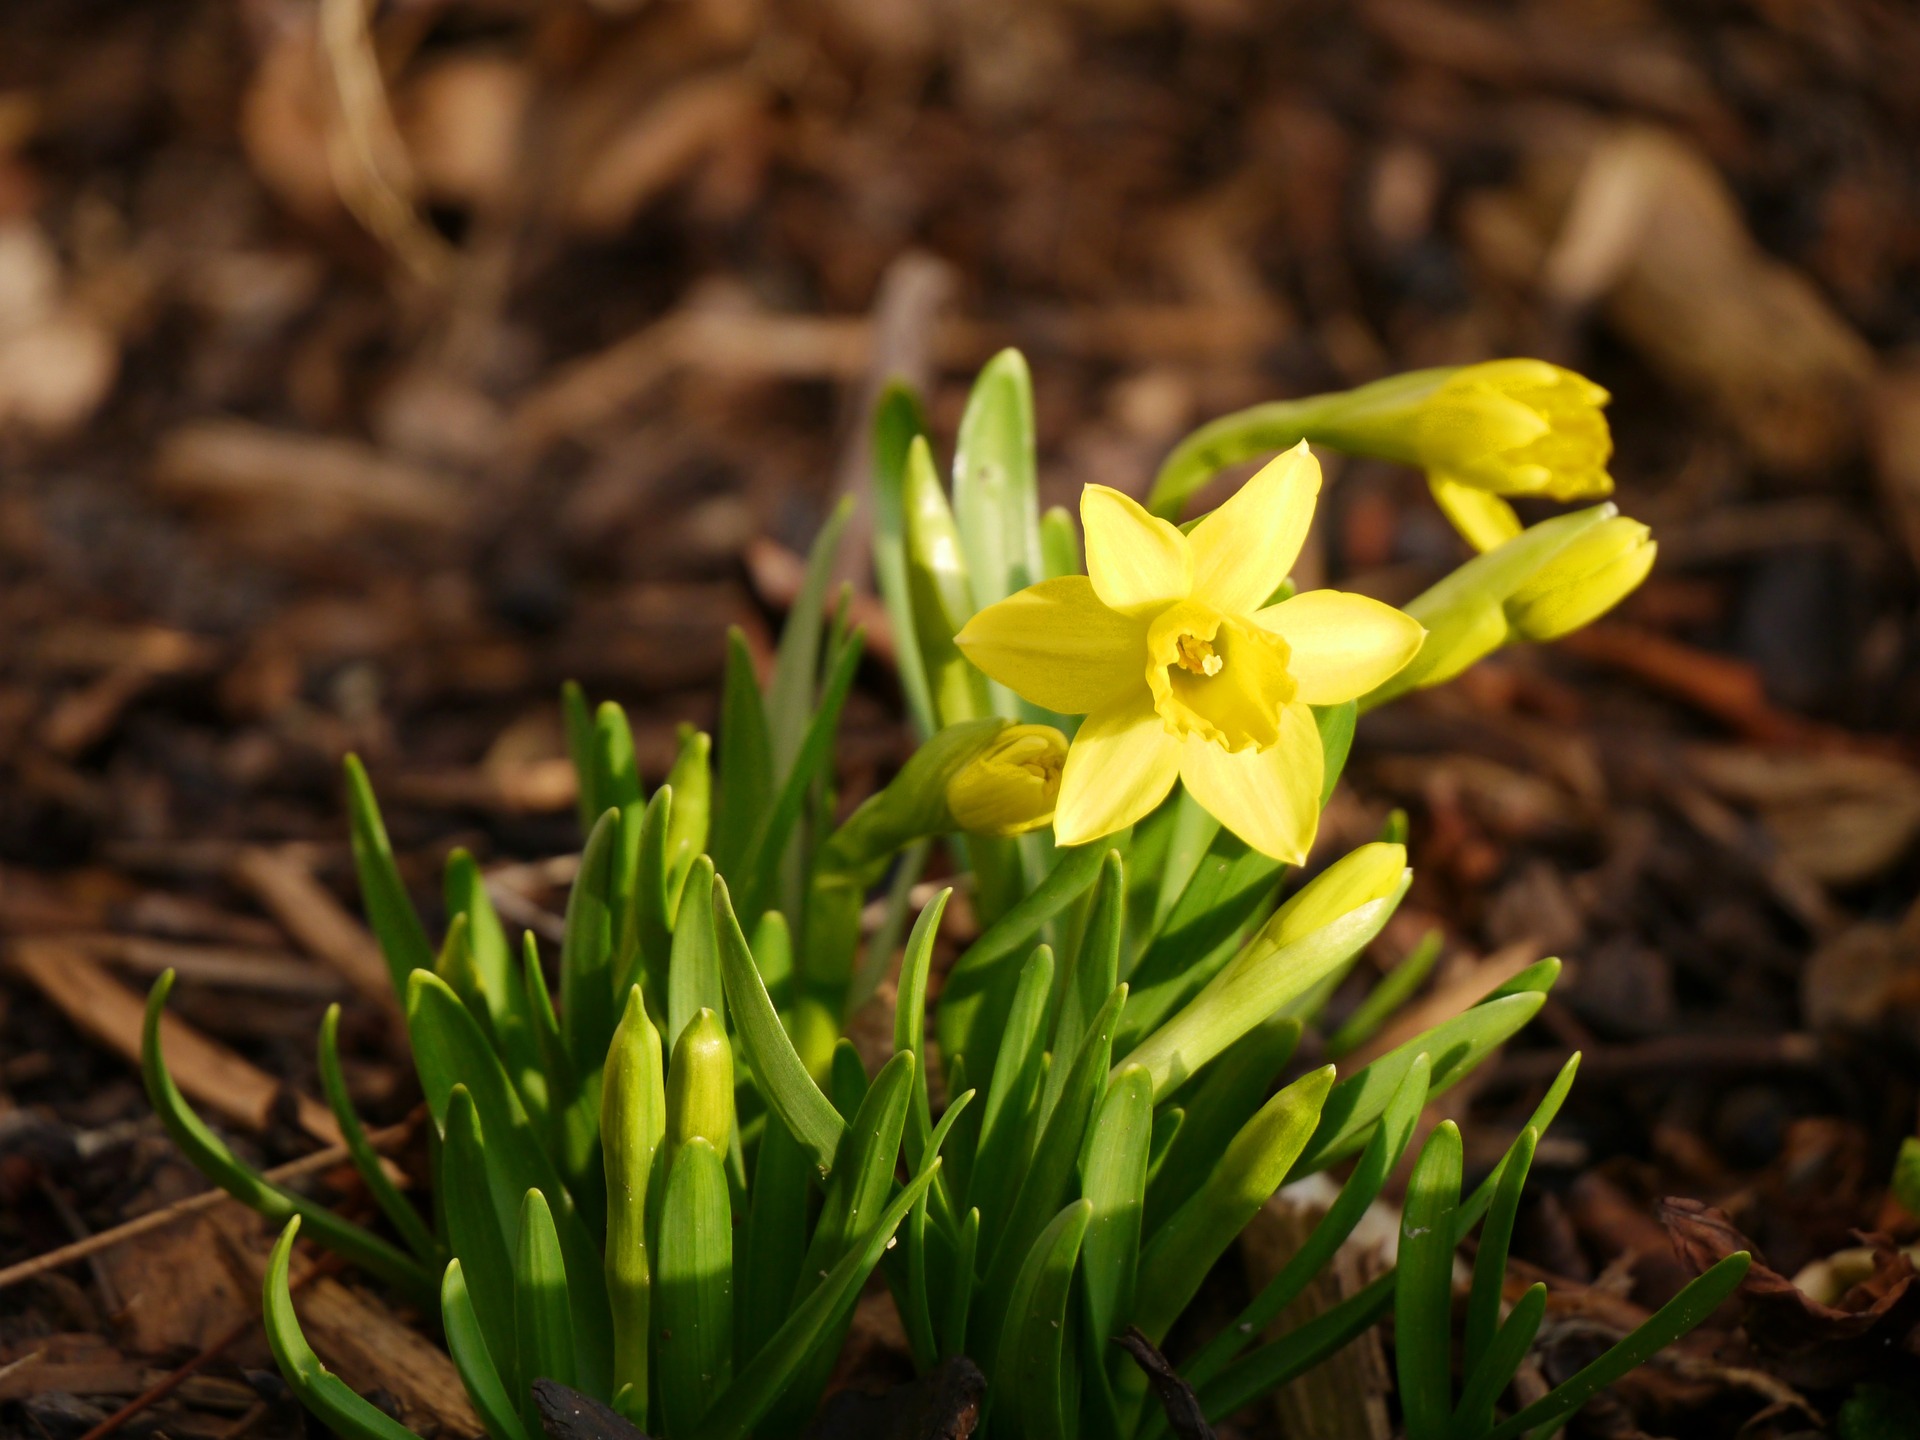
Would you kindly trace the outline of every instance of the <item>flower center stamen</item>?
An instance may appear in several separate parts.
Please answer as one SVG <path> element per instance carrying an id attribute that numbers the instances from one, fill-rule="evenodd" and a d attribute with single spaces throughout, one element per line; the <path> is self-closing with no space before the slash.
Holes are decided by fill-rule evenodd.
<path id="1" fill-rule="evenodd" d="M 1181 668 L 1191 673 L 1207 677 L 1217 675 L 1224 668 L 1224 659 L 1214 651 L 1211 641 L 1200 639 L 1190 634 L 1181 634 L 1176 641 L 1177 663 Z"/>

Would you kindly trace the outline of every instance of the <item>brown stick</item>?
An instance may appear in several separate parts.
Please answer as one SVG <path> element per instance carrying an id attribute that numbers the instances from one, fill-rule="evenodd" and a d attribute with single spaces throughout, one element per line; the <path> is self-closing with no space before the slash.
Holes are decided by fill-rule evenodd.
<path id="1" fill-rule="evenodd" d="M 130 1239 L 234 1199 L 223 1190 L 213 1189 L 184 1199 L 87 1238 L 0 1270 L 0 1290 L 38 1275 L 88 1257 Z M 264 1172 L 264 1179 L 278 1183 L 303 1177 L 345 1162 L 349 1157 L 345 1145 L 335 1145 Z M 370 1143 L 380 1151 L 395 1147 L 409 1139 L 420 1118 L 417 1113 L 396 1125 L 367 1132 Z"/>
<path id="2" fill-rule="evenodd" d="M 1807 1069 L 1819 1066 L 1823 1052 L 1816 1036 L 1798 1031 L 1766 1035 L 1671 1035 L 1648 1041 L 1602 1047 L 1583 1052 L 1580 1073 L 1583 1082 L 1603 1078 L 1630 1079 L 1716 1071 Z M 1569 1057 L 1568 1052 L 1556 1051 L 1531 1051 L 1505 1057 L 1490 1074 L 1488 1084 L 1496 1086 L 1536 1083 L 1553 1078 Z"/>

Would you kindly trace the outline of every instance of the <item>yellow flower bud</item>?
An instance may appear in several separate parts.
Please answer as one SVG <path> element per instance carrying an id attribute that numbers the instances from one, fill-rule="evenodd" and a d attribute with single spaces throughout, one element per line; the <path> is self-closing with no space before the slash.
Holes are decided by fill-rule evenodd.
<path id="1" fill-rule="evenodd" d="M 1609 427 L 1600 409 L 1610 398 L 1603 388 L 1575 373 L 1536 359 L 1505 359 L 1453 370 L 1411 413 L 1411 439 L 1418 461 L 1435 480 L 1457 483 L 1501 495 L 1539 495 L 1563 501 L 1605 496 L 1614 488 L 1606 468 L 1612 449 Z"/>
<path id="2" fill-rule="evenodd" d="M 1590 622 L 1637 586 L 1651 567 L 1656 548 L 1645 525 L 1619 515 L 1611 502 L 1543 521 L 1467 562 L 1406 605 L 1406 612 L 1427 629 L 1427 640 L 1412 662 L 1359 701 L 1363 712 L 1408 691 L 1442 684 L 1510 642 L 1550 640 Z"/>
<path id="3" fill-rule="evenodd" d="M 1580 534 L 1529 577 L 1504 603 L 1507 620 L 1516 639 L 1551 641 L 1586 625 L 1613 607 L 1643 581 L 1653 565 L 1657 549 L 1646 524 L 1618 515 Z"/>
<path id="4" fill-rule="evenodd" d="M 1007 728 L 949 779 L 944 795 L 956 826 L 968 832 L 1002 837 L 1023 834 L 1052 822 L 1068 746 L 1062 733 L 1047 725 L 1015 724 Z"/>
<path id="5" fill-rule="evenodd" d="M 1405 846 L 1389 842 L 1375 842 L 1363 845 L 1338 860 L 1283 904 L 1263 928 L 1261 939 L 1275 948 L 1286 946 L 1366 904 L 1396 893 L 1406 872 L 1407 856 Z"/>

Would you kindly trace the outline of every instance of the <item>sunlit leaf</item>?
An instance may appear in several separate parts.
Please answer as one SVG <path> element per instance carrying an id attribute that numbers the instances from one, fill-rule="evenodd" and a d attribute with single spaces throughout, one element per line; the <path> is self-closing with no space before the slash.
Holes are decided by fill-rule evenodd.
<path id="1" fill-rule="evenodd" d="M 264 1280 L 263 1323 L 271 1350 L 283 1376 L 307 1409 L 345 1440 L 421 1440 L 415 1434 L 362 1397 L 324 1367 L 303 1336 L 292 1303 L 289 1276 L 292 1246 L 301 1226 L 302 1216 L 290 1216 L 270 1256 Z"/>

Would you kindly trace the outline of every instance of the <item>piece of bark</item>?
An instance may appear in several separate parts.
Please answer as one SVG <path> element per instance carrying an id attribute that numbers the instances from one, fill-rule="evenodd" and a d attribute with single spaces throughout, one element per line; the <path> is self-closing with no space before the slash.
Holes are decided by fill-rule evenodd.
<path id="1" fill-rule="evenodd" d="M 141 1392 L 159 1376 L 151 1368 L 131 1361 L 54 1362 L 30 1355 L 20 1363 L 0 1368 L 0 1403 L 18 1401 L 38 1393 L 55 1392 L 84 1396 L 130 1396 Z"/>
<path id="2" fill-rule="evenodd" d="M 102 1251 L 98 1263 L 124 1301 L 114 1320 L 115 1339 L 131 1354 L 159 1355 L 183 1348 L 199 1351 L 230 1332 L 236 1324 L 259 1312 L 259 1288 L 237 1275 L 226 1261 L 227 1238 L 235 1226 L 256 1237 L 260 1226 L 250 1213 L 226 1209 L 202 1211 L 181 1222 Z"/>
<path id="3" fill-rule="evenodd" d="M 142 1001 L 81 950 L 60 940 L 37 938 L 16 941 L 7 952 L 9 966 L 55 1004 L 76 1028 L 137 1066 L 139 1062 L 144 1008 Z M 276 1080 L 169 1012 L 162 1019 L 162 1043 L 169 1070 L 183 1093 L 233 1124 L 258 1132 L 268 1125 L 282 1087 Z M 330 1110 L 308 1096 L 297 1096 L 294 1101 L 300 1127 L 329 1145 L 342 1139 Z"/>
<path id="4" fill-rule="evenodd" d="M 1518 190 L 1473 197 L 1463 211 L 1467 245 L 1487 267 L 1539 292 L 1564 315 L 1597 308 L 1613 329 L 1671 384 L 1704 400 L 1738 434 L 1758 464 L 1777 472 L 1819 476 L 1856 452 L 1865 431 L 1876 362 L 1868 345 L 1802 273 L 1766 254 L 1750 235 L 1740 208 L 1717 169 L 1680 135 L 1646 124 L 1607 125 L 1581 113 L 1516 115 L 1529 153 Z"/>
<path id="5" fill-rule="evenodd" d="M 1908 1045 L 1920 1044 L 1920 902 L 1916 902 L 1896 925 L 1870 920 L 1856 922 L 1824 940 L 1811 956 L 1801 976 L 1801 1011 L 1808 1025 L 1821 1032 L 1850 1032 L 1871 1037 L 1895 1036 Z"/>
<path id="6" fill-rule="evenodd" d="M 1388 1440 L 1391 1430 L 1387 1409 L 1391 1383 L 1380 1332 L 1376 1327 L 1273 1394 L 1271 1405 L 1284 1440 Z M 1257 1295 L 1298 1251 L 1326 1211 L 1323 1205 L 1304 1203 L 1284 1191 L 1267 1202 L 1242 1233 L 1240 1243 L 1250 1290 Z M 1378 1250 L 1351 1239 L 1265 1331 L 1261 1339 L 1271 1340 L 1326 1312 L 1370 1283 L 1385 1267 Z"/>
<path id="7" fill-rule="evenodd" d="M 1719 798 L 1755 809 L 1780 854 L 1801 871 L 1830 886 L 1854 886 L 1877 878 L 1904 857 L 1920 834 L 1920 770 L 1890 758 L 1862 754 L 1812 753 L 1728 746 L 1692 746 L 1685 752 L 1688 766 Z"/>
<path id="8" fill-rule="evenodd" d="M 64 937 L 69 943 L 122 972 L 151 978 L 170 968 L 184 979 L 220 987 L 313 1000 L 337 1000 L 344 988 L 339 978 L 309 961 L 281 951 L 182 943 L 111 933 L 80 933 Z"/>
<path id="9" fill-rule="evenodd" d="M 334 898 L 305 865 L 285 852 L 250 846 L 239 853 L 233 865 L 233 878 L 251 892 L 305 950 L 339 973 L 357 991 L 389 1012 L 398 1009 L 390 974 L 374 936 Z"/>
<path id="10" fill-rule="evenodd" d="M 690 77 L 662 95 L 607 136 L 586 159 L 567 203 L 567 222 L 578 231 L 602 236 L 620 233 L 651 202 L 724 147 L 738 146 L 765 110 L 768 98 L 761 83 L 743 71 L 726 71 Z"/>
<path id="11" fill-rule="evenodd" d="M 0 1291 L 31 1278 L 46 1276 L 62 1267 L 98 1255 L 148 1233 L 165 1228 L 202 1212 L 240 1203 L 222 1190 L 210 1189 L 170 1203 L 54 1251 L 46 1252 L 0 1270 Z M 265 1180 L 281 1186 L 348 1162 L 346 1146 L 336 1145 L 264 1172 Z M 368 1133 L 367 1139 L 376 1151 L 383 1151 L 408 1142 L 425 1111 L 423 1105 L 405 1122 Z M 406 1179 L 389 1160 L 388 1171 L 400 1184 Z"/>
<path id="12" fill-rule="evenodd" d="M 186 424 L 161 437 L 151 473 L 156 487 L 169 496 L 257 511 L 273 511 L 282 530 L 308 529 L 308 541 L 361 524 L 381 524 L 437 532 L 459 529 L 472 511 L 470 493 L 442 473 L 393 459 L 357 441 L 285 431 L 238 420 L 207 420 Z"/>

